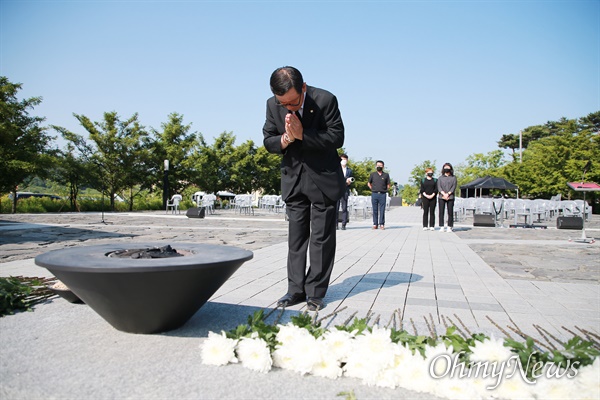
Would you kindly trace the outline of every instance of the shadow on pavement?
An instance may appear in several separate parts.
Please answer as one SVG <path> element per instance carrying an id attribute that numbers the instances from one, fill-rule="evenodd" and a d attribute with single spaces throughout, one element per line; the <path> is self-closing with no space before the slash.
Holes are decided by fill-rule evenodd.
<path id="1" fill-rule="evenodd" d="M 338 283 L 334 283 L 329 287 L 327 295 L 325 299 L 329 302 L 340 300 L 351 297 L 360 293 L 372 290 L 377 290 L 384 287 L 388 287 L 415 282 L 421 280 L 423 276 L 406 272 L 379 272 L 377 273 L 368 273 L 364 275 L 358 275 L 347 278 L 343 281 Z"/>
<path id="2" fill-rule="evenodd" d="M 132 234 L 123 234 L 99 230 L 52 226 L 40 224 L 30 224 L 32 223 L 23 224 L 0 220 L 0 226 L 8 229 L 0 229 L 0 245 L 11 244 L 32 243 L 50 243 L 70 240 L 83 241 L 90 239 L 116 238 L 129 237 L 129 238 L 137 236 Z"/>
<path id="3" fill-rule="evenodd" d="M 177 337 L 207 337 L 209 330 L 218 333 L 236 328 L 238 325 L 247 323 L 248 317 L 257 311 L 263 309 L 266 316 L 273 309 L 209 301 L 203 305 L 197 313 L 181 328 L 163 333 L 163 335 Z M 346 279 L 340 283 L 334 284 L 329 289 L 325 299 L 328 303 L 346 298 L 366 291 L 405 284 L 421 280 L 423 276 L 416 274 L 397 272 L 384 273 L 380 272 L 354 276 Z M 285 310 L 277 309 L 265 321 L 270 324 L 276 321 L 287 323 L 292 315 L 300 314 L 305 310 Z M 320 313 L 324 316 L 333 311 L 326 308 Z"/>

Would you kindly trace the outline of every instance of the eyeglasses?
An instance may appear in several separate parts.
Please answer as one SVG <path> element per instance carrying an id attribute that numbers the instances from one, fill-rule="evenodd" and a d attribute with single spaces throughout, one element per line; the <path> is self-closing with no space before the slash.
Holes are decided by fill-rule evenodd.
<path id="1" fill-rule="evenodd" d="M 288 103 L 281 103 L 276 97 L 276 104 L 282 107 L 296 107 L 301 105 L 302 100 L 303 92 L 301 92 L 298 98 L 298 102 L 296 104 Z"/>

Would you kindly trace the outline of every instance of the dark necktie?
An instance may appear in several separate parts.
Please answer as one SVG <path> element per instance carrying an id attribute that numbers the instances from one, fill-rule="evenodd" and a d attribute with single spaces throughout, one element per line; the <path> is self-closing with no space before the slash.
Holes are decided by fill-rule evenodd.
<path id="1" fill-rule="evenodd" d="M 300 113 L 298 112 L 300 111 L 295 111 L 295 115 L 297 116 L 300 121 L 302 121 L 302 117 Z"/>

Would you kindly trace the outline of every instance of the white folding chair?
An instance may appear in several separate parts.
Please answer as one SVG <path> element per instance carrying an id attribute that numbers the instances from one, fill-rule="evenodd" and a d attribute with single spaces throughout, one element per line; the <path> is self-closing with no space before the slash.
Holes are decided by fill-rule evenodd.
<path id="1" fill-rule="evenodd" d="M 367 201 L 368 197 L 366 196 L 355 196 L 354 202 L 352 208 L 355 216 L 360 212 L 362 213 L 363 217 L 363 219 L 366 219 L 367 213 Z"/>
<path id="2" fill-rule="evenodd" d="M 527 199 L 516 199 L 515 203 L 514 222 L 516 226 L 518 223 L 518 218 L 523 215 L 525 224 L 532 223 L 532 218 L 531 207 L 532 201 Z"/>
<path id="3" fill-rule="evenodd" d="M 173 214 L 177 212 L 178 213 L 180 213 L 179 206 L 180 201 L 181 203 L 182 197 L 182 196 L 178 194 L 174 195 L 173 195 L 170 201 L 167 201 L 166 208 L 166 213 L 168 213 L 170 207 L 170 210 L 171 208 Z"/>

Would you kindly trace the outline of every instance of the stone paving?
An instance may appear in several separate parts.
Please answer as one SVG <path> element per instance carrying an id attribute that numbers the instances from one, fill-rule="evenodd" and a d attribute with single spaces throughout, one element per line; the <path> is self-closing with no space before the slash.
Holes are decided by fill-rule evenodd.
<path id="1" fill-rule="evenodd" d="M 198 348 L 209 332 L 233 329 L 256 310 L 273 307 L 276 301 L 286 290 L 287 224 L 283 215 L 258 209 L 254 215 L 239 214 L 229 209 L 197 220 L 162 212 L 117 213 L 46 214 L 0 215 L 0 276 L 51 276 L 47 270 L 34 264 L 34 256 L 51 250 L 75 246 L 127 241 L 199 242 L 234 245 L 254 251 L 254 258 L 243 265 L 182 328 L 156 335 L 136 335 L 117 331 L 85 305 L 69 303 L 58 297 L 36 306 L 33 311 L 0 318 L 0 399 L 74 398 L 185 399 L 211 398 L 228 399 L 269 398 L 338 399 L 341 392 L 350 392 L 359 399 L 433 398 L 427 394 L 407 390 L 367 386 L 352 378 L 331 380 L 275 369 L 264 375 L 239 366 L 215 367 L 202 365 Z M 518 338 L 517 329 L 543 342 L 549 334 L 563 340 L 573 335 L 600 334 L 600 287 L 599 282 L 600 240 L 591 245 L 568 240 L 579 238 L 582 232 L 551 229 L 555 222 L 549 221 L 547 230 L 473 227 L 469 219 L 459 222 L 454 233 L 422 231 L 420 208 L 398 207 L 386 212 L 386 230 L 372 230 L 370 219 L 352 218 L 347 230 L 338 232 L 338 249 L 326 308 L 319 313 L 325 324 L 339 324 L 353 316 L 361 317 L 424 334 L 442 330 L 445 324 L 456 324 L 461 330 Z M 271 315 L 269 323 L 277 316 L 284 322 L 306 306 L 298 305 Z M 600 219 L 595 215 L 586 236 L 600 239 Z"/>
<path id="2" fill-rule="evenodd" d="M 581 237 L 581 231 L 556 230 L 550 220 L 547 229 L 529 229 L 473 227 L 469 219 L 457 223 L 453 233 L 421 231 L 421 209 L 411 207 L 395 207 L 386 213 L 386 231 L 372 230 L 370 220 L 352 216 L 347 231 L 339 231 L 335 267 L 323 314 L 339 313 L 329 321 L 336 324 L 353 315 L 379 318 L 381 323 L 391 323 L 423 333 L 451 324 L 470 330 L 499 334 L 497 325 L 512 335 L 508 325 L 538 337 L 540 331 L 532 328 L 535 323 L 559 337 L 569 337 L 563 326 L 572 331 L 580 327 L 600 334 L 600 245 L 568 241 Z M 114 240 L 175 242 L 188 241 L 233 245 L 255 251 L 254 259 L 244 264 L 210 300 L 215 302 L 260 307 L 274 307 L 276 301 L 286 290 L 287 224 L 282 214 L 261 210 L 252 215 L 225 210 L 200 219 L 189 219 L 185 215 L 160 212 L 120 213 L 51 214 L 3 215 L 0 219 L 0 275 L 49 275 L 48 271 L 33 264 L 33 257 L 49 250 L 79 245 L 109 243 Z M 588 237 L 600 237 L 598 216 L 594 215 L 586 231 Z M 304 305 L 297 305 L 292 310 L 303 310 Z"/>

